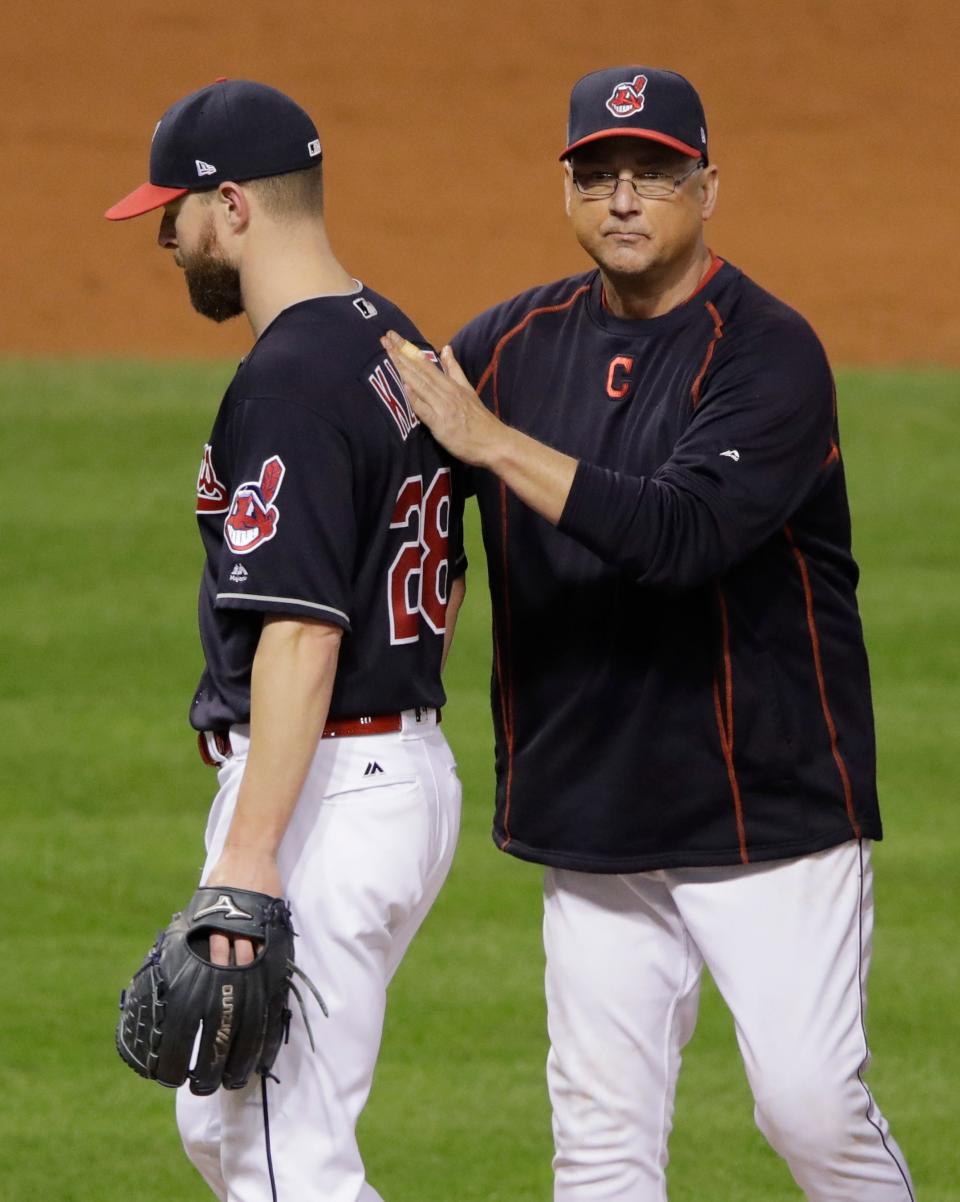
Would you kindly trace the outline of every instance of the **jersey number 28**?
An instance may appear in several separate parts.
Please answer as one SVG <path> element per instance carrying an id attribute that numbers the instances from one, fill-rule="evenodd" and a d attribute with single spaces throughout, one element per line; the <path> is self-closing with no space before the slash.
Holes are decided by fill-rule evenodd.
<path id="1" fill-rule="evenodd" d="M 445 631 L 448 575 L 448 542 L 450 515 L 451 483 L 450 468 L 441 468 L 424 491 L 423 476 L 408 477 L 400 488 L 392 516 L 391 529 L 404 528 L 411 535 L 401 546 L 389 569 L 388 578 L 388 603 L 392 644 L 412 643 L 419 640 L 421 617 L 436 635 Z"/>

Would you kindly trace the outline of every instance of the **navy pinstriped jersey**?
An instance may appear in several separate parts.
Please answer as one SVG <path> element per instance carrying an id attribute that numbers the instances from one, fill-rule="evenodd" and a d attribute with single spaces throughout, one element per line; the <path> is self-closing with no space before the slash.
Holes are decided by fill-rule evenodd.
<path id="1" fill-rule="evenodd" d="M 856 578 L 831 374 L 823 349 L 804 319 L 719 259 L 698 292 L 677 310 L 650 320 L 619 320 L 605 308 L 597 271 L 532 290 L 479 316 L 453 340 L 458 359 L 488 405 L 508 423 L 581 461 L 558 529 L 541 519 L 486 473 L 476 473 L 494 612 L 494 703 L 498 789 L 494 836 L 499 846 L 523 858 L 586 871 L 618 872 L 784 858 L 821 849 L 858 836 L 880 838 L 868 669 L 855 597 Z"/>
<path id="2" fill-rule="evenodd" d="M 417 706 L 440 706 L 444 701 L 439 672 L 450 564 L 463 556 L 458 512 L 452 519 L 450 462 L 409 408 L 397 375 L 378 340 L 391 327 L 425 347 L 418 330 L 390 301 L 366 289 L 351 294 L 310 299 L 284 310 L 263 333 L 239 367 L 223 399 L 202 462 L 197 485 L 197 514 L 206 557 L 198 605 L 206 667 L 192 705 L 191 722 L 199 730 L 218 730 L 249 720 L 251 666 L 266 612 L 327 621 L 345 629 L 329 715 L 333 718 L 392 713 Z"/>

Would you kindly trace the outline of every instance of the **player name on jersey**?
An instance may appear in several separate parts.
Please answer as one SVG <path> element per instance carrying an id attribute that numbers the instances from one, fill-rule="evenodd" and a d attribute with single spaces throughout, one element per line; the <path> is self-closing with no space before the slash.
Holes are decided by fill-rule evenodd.
<path id="1" fill-rule="evenodd" d="M 368 377 L 370 383 L 396 424 L 404 441 L 408 437 L 411 431 L 419 422 L 410 405 L 402 386 L 399 375 L 389 359 L 385 358 Z"/>
<path id="2" fill-rule="evenodd" d="M 420 424 L 408 400 L 399 375 L 389 358 L 385 357 L 368 377 L 369 382 L 395 422 L 404 440 L 416 426 Z M 422 354 L 439 367 L 439 359 L 432 349 L 423 349 Z"/>

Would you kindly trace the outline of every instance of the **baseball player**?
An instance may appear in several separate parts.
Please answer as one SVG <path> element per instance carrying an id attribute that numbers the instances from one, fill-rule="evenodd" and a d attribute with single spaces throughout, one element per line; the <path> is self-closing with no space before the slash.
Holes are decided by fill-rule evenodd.
<path id="1" fill-rule="evenodd" d="M 574 86 L 562 163 L 567 214 L 596 269 L 525 293 L 476 318 L 443 350 L 443 376 L 393 334 L 386 340 L 418 415 L 451 452 L 474 467 L 494 606 L 494 705 L 498 783 L 494 839 L 509 854 L 544 864 L 550 1091 L 554 1115 L 557 1202 L 662 1202 L 673 1104 L 682 1048 L 694 1031 L 701 971 L 707 965 L 733 1016 L 761 1130 L 808 1198 L 817 1202 L 906 1202 L 914 1196 L 906 1164 L 863 1078 L 869 1057 L 863 1014 L 872 929 L 871 843 L 882 836 L 875 789 L 873 721 L 831 373 L 822 346 L 804 319 L 707 248 L 702 228 L 716 205 L 718 181 L 700 100 L 690 82 L 669 71 L 631 65 L 592 72 Z"/>
<path id="2" fill-rule="evenodd" d="M 245 312 L 255 340 L 226 391 L 203 454 L 196 488 L 196 508 L 206 559 L 199 591 L 200 631 L 206 665 L 189 713 L 205 759 L 217 766 L 219 787 L 207 824 L 204 883 L 286 897 L 292 908 L 298 964 L 323 992 L 330 1019 L 314 1018 L 315 1054 L 303 1023 L 295 1019 L 269 1080 L 199 1098 L 185 1087 L 178 1092 L 177 1118 L 187 1153 L 219 1198 L 233 1202 L 374 1202 L 380 1195 L 366 1182 L 354 1130 L 370 1088 L 383 1022 L 386 985 L 445 879 L 457 836 L 461 792 L 453 759 L 437 723 L 444 696 L 439 672 L 462 590 L 462 545 L 448 459 L 413 413 L 379 338 L 391 326 L 432 355 L 415 326 L 392 303 L 349 276 L 331 251 L 322 217 L 321 143 L 311 118 L 286 95 L 257 82 L 220 80 L 176 102 L 159 120 L 150 151 L 150 180 L 107 212 L 115 221 L 162 208 L 158 241 L 184 271 L 193 306 L 217 322 Z M 250 941 L 219 935 L 210 953 L 217 963 L 248 964 L 256 950 Z"/>

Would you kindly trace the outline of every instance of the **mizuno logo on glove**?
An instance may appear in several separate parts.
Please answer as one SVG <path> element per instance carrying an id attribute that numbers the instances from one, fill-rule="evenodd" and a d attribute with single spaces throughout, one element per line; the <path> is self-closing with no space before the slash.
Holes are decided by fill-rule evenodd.
<path id="1" fill-rule="evenodd" d="M 217 1061 L 225 1059 L 230 1047 L 233 1028 L 234 1014 L 234 994 L 235 986 L 231 984 L 223 984 L 221 988 L 221 1011 L 220 1020 L 214 1042 L 214 1056 Z"/>
<path id="2" fill-rule="evenodd" d="M 254 916 L 238 908 L 231 897 L 222 893 L 214 904 L 203 909 L 194 914 L 191 921 L 195 923 L 201 919 L 213 914 L 223 914 L 226 919 L 242 919 L 251 920 Z"/>

